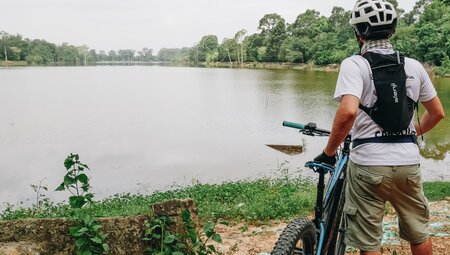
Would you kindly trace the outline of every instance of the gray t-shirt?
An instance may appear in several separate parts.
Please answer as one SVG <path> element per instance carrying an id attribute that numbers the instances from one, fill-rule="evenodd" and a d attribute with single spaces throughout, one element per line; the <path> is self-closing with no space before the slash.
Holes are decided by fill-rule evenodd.
<path id="1" fill-rule="evenodd" d="M 365 106 L 372 106 L 375 102 L 377 98 L 373 82 L 371 79 L 371 70 L 368 61 L 360 55 L 354 55 L 344 60 L 341 64 L 334 97 L 339 102 L 343 95 L 353 95 L 359 98 L 361 104 Z M 354 163 L 361 165 L 405 165 L 418 164 L 420 160 L 419 150 L 416 144 L 410 143 L 368 143 L 360 145 L 351 151 L 350 158 Z M 415 101 L 425 102 L 434 98 L 437 94 L 435 89 L 427 73 L 422 64 L 413 59 L 405 57 L 405 70 L 407 77 L 406 85 L 407 87 L 407 95 Z M 352 134 L 352 139 L 369 138 L 381 135 L 382 130 L 366 113 L 359 109 L 351 134 Z M 394 51 L 380 49 L 371 51 L 383 54 L 390 54 Z M 412 120 L 409 127 L 408 133 L 415 134 L 415 128 Z"/>

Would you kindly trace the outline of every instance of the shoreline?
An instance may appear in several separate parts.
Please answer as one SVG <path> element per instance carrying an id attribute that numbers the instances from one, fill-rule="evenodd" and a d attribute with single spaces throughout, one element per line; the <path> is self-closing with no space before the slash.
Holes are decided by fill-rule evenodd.
<path id="1" fill-rule="evenodd" d="M 124 65 L 126 66 L 135 65 L 177 66 L 196 67 L 219 68 L 235 68 L 258 69 L 277 69 L 284 70 L 282 69 L 303 70 L 333 72 L 339 72 L 340 64 L 330 64 L 321 66 L 310 63 L 301 63 L 279 62 L 257 62 L 231 63 L 227 62 L 199 63 L 198 64 L 182 62 L 155 62 L 125 61 L 107 61 L 91 63 L 87 63 L 86 65 L 76 65 L 60 63 L 55 63 L 47 65 L 30 65 L 25 61 L 0 61 L 0 67 L 33 67 L 37 66 L 42 67 L 69 66 L 104 66 L 102 65 L 120 66 Z M 446 73 L 442 75 L 435 74 L 438 67 L 422 63 L 422 64 L 428 73 L 432 78 L 450 78 L 450 73 Z"/>
<path id="2" fill-rule="evenodd" d="M 297 178 L 281 173 L 275 178 L 263 178 L 255 180 L 243 180 L 231 182 L 223 182 L 219 184 L 197 184 L 165 191 L 158 191 L 147 194 L 141 194 L 125 193 L 113 195 L 96 201 L 85 210 L 99 217 L 133 216 L 147 213 L 149 204 L 159 203 L 166 200 L 191 198 L 195 201 L 199 209 L 199 218 L 204 221 L 210 219 L 213 214 L 221 211 L 224 219 L 232 221 L 257 222 L 264 222 L 272 220 L 289 220 L 301 216 L 309 215 L 313 210 L 315 200 L 316 184 L 313 180 L 306 178 Z M 66 202 L 55 203 L 46 196 L 54 188 L 48 188 L 49 192 L 40 189 L 41 199 L 29 206 L 7 204 L 7 208 L 0 211 L 0 221 L 14 220 L 28 218 L 62 218 L 67 217 L 68 206 Z M 424 182 L 424 193 L 430 201 L 450 200 L 450 180 L 442 181 Z"/>

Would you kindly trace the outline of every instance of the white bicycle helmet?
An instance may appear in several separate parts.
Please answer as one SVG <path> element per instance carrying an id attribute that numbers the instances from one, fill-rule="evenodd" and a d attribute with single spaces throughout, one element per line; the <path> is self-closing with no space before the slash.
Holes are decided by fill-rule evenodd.
<path id="1" fill-rule="evenodd" d="M 394 5 L 384 0 L 358 0 L 353 9 L 351 14 L 350 23 L 357 33 L 359 35 L 367 39 L 384 39 L 389 37 L 395 30 L 397 22 L 397 14 Z"/>

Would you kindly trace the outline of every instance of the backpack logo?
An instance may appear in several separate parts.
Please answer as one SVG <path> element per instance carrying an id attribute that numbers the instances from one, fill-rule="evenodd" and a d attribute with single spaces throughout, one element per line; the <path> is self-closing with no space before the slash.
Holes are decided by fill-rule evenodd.
<path id="1" fill-rule="evenodd" d="M 397 88 L 398 86 L 394 83 L 389 84 L 391 85 L 393 93 L 393 98 L 395 103 L 399 103 Z"/>

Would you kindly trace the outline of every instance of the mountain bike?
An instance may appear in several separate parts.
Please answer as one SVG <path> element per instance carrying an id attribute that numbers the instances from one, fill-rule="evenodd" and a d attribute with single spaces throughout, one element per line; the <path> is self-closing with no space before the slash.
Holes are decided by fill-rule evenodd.
<path id="1" fill-rule="evenodd" d="M 346 225 L 346 221 L 343 215 L 343 209 L 345 200 L 344 193 L 344 183 L 346 175 L 346 169 L 349 158 L 351 140 L 351 136 L 348 135 L 338 151 L 338 160 L 334 167 L 330 165 L 311 161 L 306 162 L 305 166 L 311 169 L 319 174 L 316 202 L 314 209 L 314 219 L 303 218 L 292 221 L 282 232 L 271 254 L 274 255 L 289 255 L 293 254 L 318 255 L 340 255 L 345 253 L 345 245 L 344 240 Z M 315 123 L 302 124 L 284 121 L 282 126 L 299 129 L 301 134 L 312 136 L 330 136 L 330 131 L 318 128 Z"/>

